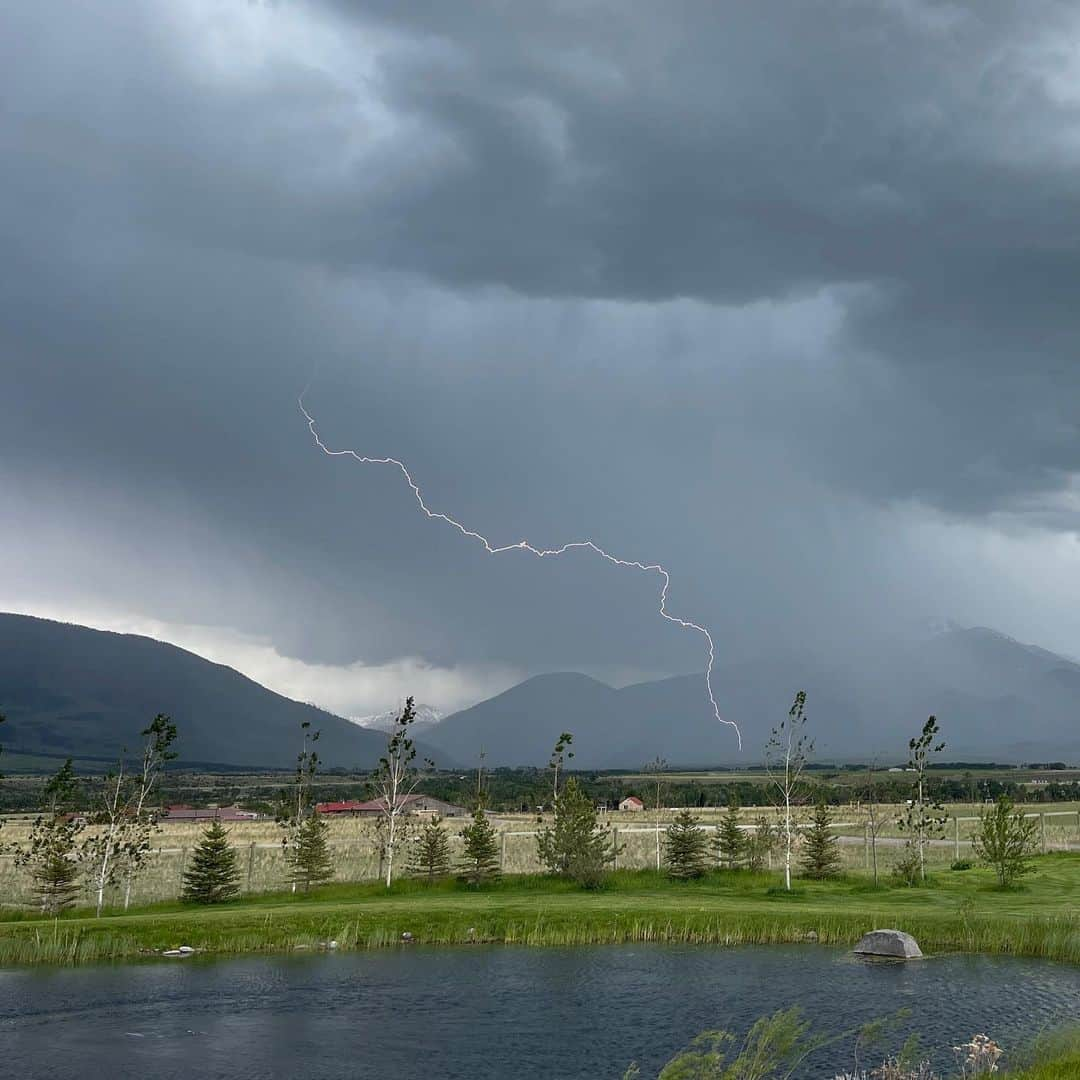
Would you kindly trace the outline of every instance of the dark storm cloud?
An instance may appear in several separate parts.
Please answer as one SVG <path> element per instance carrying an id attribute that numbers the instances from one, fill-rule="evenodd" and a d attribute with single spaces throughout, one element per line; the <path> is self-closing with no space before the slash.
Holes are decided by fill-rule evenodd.
<path id="1" fill-rule="evenodd" d="M 325 459 L 313 450 L 294 403 L 304 383 L 329 443 L 407 459 L 433 503 L 503 543 L 526 536 L 546 545 L 589 534 L 621 554 L 662 560 L 674 571 L 673 607 L 717 627 L 725 655 L 805 636 L 802 612 L 815 612 L 815 640 L 843 650 L 873 622 L 905 618 L 942 601 L 982 618 L 1015 609 L 1020 586 L 950 581 L 949 571 L 1002 529 L 1073 530 L 1080 393 L 1076 166 L 1080 160 L 1080 77 L 1070 5 L 888 3 L 499 5 L 295 3 L 226 6 L 192 0 L 166 8 L 136 4 L 127 12 L 9 10 L 0 40 L 3 290 L 0 301 L 4 409 L 0 467 L 11 546 L 6 587 L 141 611 L 172 622 L 216 622 L 268 636 L 284 653 L 330 664 L 421 656 L 433 662 L 691 671 L 701 663 L 699 644 L 656 622 L 654 583 L 572 557 L 556 567 L 512 555 L 496 560 L 421 518 L 395 475 Z M 926 532 L 955 522 L 956 546 L 940 558 L 924 550 Z M 1046 601 L 1042 611 L 1061 641 L 1079 630 Z"/>

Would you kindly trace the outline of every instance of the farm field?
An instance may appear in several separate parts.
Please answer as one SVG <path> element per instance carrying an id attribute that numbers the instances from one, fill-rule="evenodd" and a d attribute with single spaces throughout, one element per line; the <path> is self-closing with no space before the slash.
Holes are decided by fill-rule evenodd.
<path id="1" fill-rule="evenodd" d="M 811 940 L 839 944 L 851 942 L 873 926 L 897 926 L 913 933 L 928 951 L 958 950 L 1013 953 L 1080 963 L 1080 855 L 1058 853 L 1037 858 L 1037 869 L 1021 889 L 998 891 L 988 870 L 936 871 L 931 885 L 914 889 L 888 885 L 877 888 L 858 875 L 827 882 L 798 881 L 792 893 L 783 892 L 776 874 L 721 870 L 693 883 L 676 883 L 653 871 L 620 871 L 611 875 L 603 888 L 587 891 L 546 876 L 511 876 L 477 890 L 451 879 L 430 884 L 405 878 L 387 889 L 375 884 L 330 885 L 308 895 L 277 892 L 249 896 L 228 904 L 200 909 L 173 903 L 110 913 L 97 920 L 86 908 L 46 921 L 27 911 L 7 911 L 0 919 L 0 963 L 70 962 L 133 957 L 183 945 L 212 954 L 318 948 L 333 940 L 342 949 L 398 945 L 406 932 L 414 943 L 448 944 L 480 941 L 537 945 L 669 941 L 724 944 L 774 943 Z"/>
<path id="2" fill-rule="evenodd" d="M 188 856 L 202 832 L 202 825 L 194 823 L 162 821 L 144 871 L 134 886 L 133 898 L 138 904 L 172 900 L 178 898 Z M 279 827 L 271 820 L 228 823 L 231 841 L 240 853 L 241 885 L 245 895 L 279 890 L 287 879 Z M 330 820 L 328 838 L 339 884 L 375 881 L 381 876 L 379 843 L 373 818 Z M 538 874 L 542 869 L 536 855 L 536 830 L 552 823 L 550 816 L 499 814 L 492 820 L 499 835 L 501 869 L 508 874 Z M 616 866 L 627 870 L 656 868 L 656 812 L 615 812 L 601 815 L 621 847 Z M 928 863 L 935 869 L 947 868 L 957 857 L 971 859 L 971 841 L 982 805 L 949 804 L 945 812 L 950 815 L 943 838 L 928 847 Z M 871 864 L 865 810 L 839 806 L 835 811 L 835 831 L 841 838 L 841 855 L 846 873 L 869 875 Z M 1047 851 L 1080 850 L 1080 803 L 1027 805 L 1026 812 L 1039 815 Z M 878 872 L 885 877 L 898 854 L 903 835 L 896 826 L 900 806 L 878 806 Z M 25 906 L 30 900 L 30 881 L 24 872 L 16 867 L 10 849 L 0 855 L 0 908 Z M 25 845 L 31 821 L 27 815 L 8 818 L 1 834 L 6 845 Z M 740 814 L 747 829 L 763 816 L 775 822 L 778 813 L 770 808 L 746 808 Z M 452 851 L 460 849 L 460 831 L 468 819 L 454 818 L 444 821 L 451 835 Z M 712 807 L 694 811 L 706 827 L 715 827 L 724 812 Z M 678 811 L 673 807 L 659 812 L 662 845 L 664 829 Z"/>

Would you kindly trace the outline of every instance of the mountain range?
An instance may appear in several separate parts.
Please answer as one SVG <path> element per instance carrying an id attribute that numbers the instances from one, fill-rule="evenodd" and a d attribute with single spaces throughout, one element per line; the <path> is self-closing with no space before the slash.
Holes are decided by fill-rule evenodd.
<path id="1" fill-rule="evenodd" d="M 448 766 L 474 761 L 481 749 L 489 765 L 544 765 L 560 732 L 573 732 L 574 768 L 635 768 L 659 755 L 673 765 L 703 766 L 759 762 L 771 728 L 784 717 L 796 689 L 806 689 L 808 725 L 819 760 L 843 762 L 876 756 L 883 762 L 903 761 L 908 740 L 931 712 L 939 718 L 950 760 L 1080 760 L 1080 663 L 991 630 L 940 623 L 871 656 L 830 666 L 782 654 L 715 668 L 713 684 L 723 717 L 738 721 L 744 739 L 741 750 L 731 729 L 715 722 L 701 673 L 615 688 L 581 673 L 538 674 L 492 698 L 443 718 L 435 707 L 418 705 L 417 755 Z M 138 733 L 157 712 L 167 712 L 179 723 L 182 761 L 253 767 L 289 767 L 294 764 L 301 721 L 321 730 L 320 754 L 327 766 L 370 768 L 385 749 L 385 732 L 396 712 L 351 721 L 274 693 L 236 671 L 169 644 L 136 635 L 117 634 L 20 615 L 0 614 L 0 708 L 9 718 L 0 733 L 6 748 L 24 753 L 109 758 L 138 742 Z"/>
<path id="2" fill-rule="evenodd" d="M 723 716 L 738 722 L 744 739 L 741 750 L 731 729 L 715 722 L 702 675 L 674 677 L 615 689 L 578 672 L 538 675 L 490 699 L 452 715 L 425 733 L 428 742 L 467 762 L 482 746 L 489 764 L 544 764 L 561 731 L 574 733 L 575 768 L 637 767 L 659 755 L 673 764 L 700 766 L 760 762 L 771 728 L 784 718 L 797 689 L 806 689 L 808 728 L 819 760 L 848 761 L 877 757 L 888 762 L 904 760 L 908 741 L 931 713 L 938 717 L 947 745 L 947 759 L 1015 761 L 1080 758 L 1080 664 L 1035 646 L 1026 645 L 994 630 L 943 624 L 858 662 L 829 666 L 785 654 L 715 669 L 712 682 Z"/>
<path id="3" fill-rule="evenodd" d="M 178 751 L 183 762 L 278 768 L 294 766 L 300 746 L 300 724 L 306 720 L 321 733 L 317 751 L 326 766 L 371 768 L 385 749 L 385 737 L 309 704 L 300 703 L 273 692 L 225 665 L 215 664 L 181 648 L 143 636 L 113 633 L 21 615 L 0 614 L 0 711 L 8 716 L 0 735 L 6 750 L 35 755 L 113 758 L 123 747 L 136 748 L 141 731 L 158 711 L 170 714 L 179 728 Z M 420 745 L 419 753 L 445 763 L 446 755 Z"/>

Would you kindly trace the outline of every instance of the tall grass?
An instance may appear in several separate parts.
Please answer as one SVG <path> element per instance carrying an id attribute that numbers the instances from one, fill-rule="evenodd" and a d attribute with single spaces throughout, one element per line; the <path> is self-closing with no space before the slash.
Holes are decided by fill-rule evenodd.
<path id="1" fill-rule="evenodd" d="M 816 941 L 826 945 L 850 945 L 872 926 L 899 925 L 915 935 L 926 952 L 963 951 L 1037 957 L 1080 964 L 1080 920 L 1075 916 L 983 917 L 971 918 L 933 913 L 801 910 L 797 902 L 765 911 L 664 906 L 663 897 L 652 897 L 628 910 L 613 910 L 602 895 L 562 895 L 563 904 L 547 903 L 539 889 L 523 895 L 506 890 L 513 903 L 500 904 L 499 891 L 477 895 L 478 905 L 440 903 L 440 894 L 407 893 L 372 903 L 336 903 L 320 898 L 277 906 L 236 904 L 208 910 L 164 911 L 104 919 L 21 920 L 0 925 L 0 964 L 67 964 L 136 958 L 185 944 L 214 955 L 319 949 L 334 941 L 338 949 L 361 950 L 400 945 L 406 932 L 412 944 L 443 945 L 494 943 L 529 946 L 564 946 L 639 943 L 678 943 L 725 946 Z"/>

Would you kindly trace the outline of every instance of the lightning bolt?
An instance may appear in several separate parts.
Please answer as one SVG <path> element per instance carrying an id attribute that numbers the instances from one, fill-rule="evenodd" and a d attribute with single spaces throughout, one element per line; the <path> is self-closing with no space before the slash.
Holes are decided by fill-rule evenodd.
<path id="1" fill-rule="evenodd" d="M 613 565 L 659 575 L 662 581 L 659 599 L 659 614 L 666 620 L 683 629 L 697 632 L 705 638 L 708 656 L 705 674 L 707 695 L 716 720 L 734 729 L 741 750 L 742 742 L 740 729 L 735 722 L 722 717 L 712 686 L 712 676 L 715 660 L 715 646 L 711 634 L 704 626 L 671 614 L 667 609 L 667 596 L 670 585 L 670 574 L 662 565 L 619 558 L 609 553 L 590 539 L 573 541 L 556 548 L 537 548 L 524 539 L 496 547 L 483 535 L 446 514 L 429 508 L 418 485 L 403 462 L 393 457 L 370 457 L 351 449 L 332 449 L 325 444 L 317 430 L 316 421 L 304 404 L 305 388 L 297 403 L 317 447 L 328 457 L 349 457 L 362 464 L 391 466 L 399 470 L 412 492 L 420 509 L 428 519 L 444 522 L 468 538 L 479 542 L 488 554 L 497 555 L 512 551 L 525 551 L 541 559 L 561 555 L 575 549 L 587 549 Z"/>

